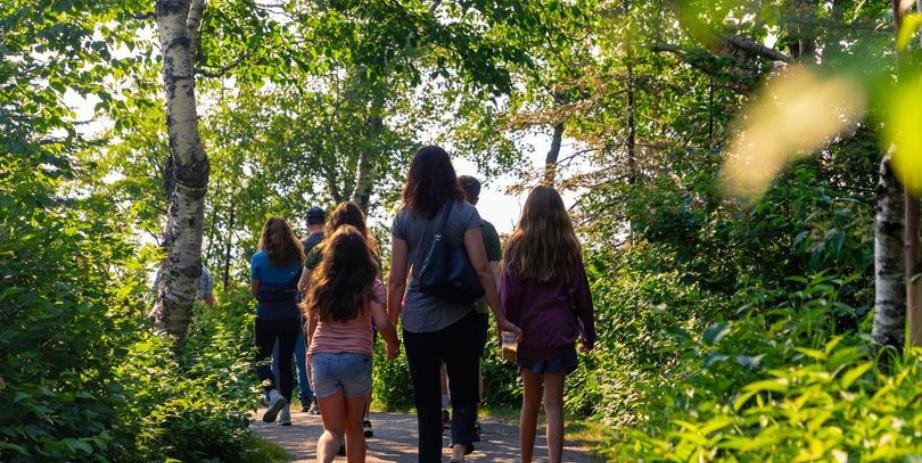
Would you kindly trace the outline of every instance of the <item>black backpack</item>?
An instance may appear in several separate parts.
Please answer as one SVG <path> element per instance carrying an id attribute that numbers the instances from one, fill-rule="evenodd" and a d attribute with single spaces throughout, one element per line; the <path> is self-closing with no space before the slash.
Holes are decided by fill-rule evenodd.
<path id="1" fill-rule="evenodd" d="M 443 235 L 445 226 L 455 202 L 451 201 L 447 206 L 439 227 L 435 234 L 433 241 L 419 274 L 419 288 L 422 293 L 442 299 L 461 304 L 472 304 L 477 300 L 484 296 L 485 292 L 473 267 L 464 246 L 450 244 Z"/>

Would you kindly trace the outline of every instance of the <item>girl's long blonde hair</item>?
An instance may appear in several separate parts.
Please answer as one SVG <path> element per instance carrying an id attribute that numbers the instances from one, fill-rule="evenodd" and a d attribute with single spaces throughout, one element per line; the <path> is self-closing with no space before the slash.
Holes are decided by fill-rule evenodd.
<path id="1" fill-rule="evenodd" d="M 262 230 L 258 245 L 258 249 L 266 253 L 271 264 L 277 266 L 286 266 L 294 263 L 303 264 L 305 257 L 303 247 L 301 243 L 294 234 L 287 222 L 282 217 L 273 216 L 268 219 Z"/>
<path id="2" fill-rule="evenodd" d="M 561 278 L 568 280 L 572 269 L 581 259 L 581 248 L 568 213 L 558 192 L 552 188 L 544 186 L 538 186 L 530 193 L 525 204 L 522 216 L 516 229 L 507 241 L 505 264 L 507 271 L 512 271 L 517 278 L 542 282 L 552 281 Z"/>

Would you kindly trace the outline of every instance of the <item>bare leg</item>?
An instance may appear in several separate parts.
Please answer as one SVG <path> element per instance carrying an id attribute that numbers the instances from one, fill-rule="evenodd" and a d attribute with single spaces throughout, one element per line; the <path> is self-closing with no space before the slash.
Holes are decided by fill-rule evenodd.
<path id="1" fill-rule="evenodd" d="M 341 389 L 335 395 L 324 398 L 317 398 L 321 408 L 321 415 L 324 428 L 324 432 L 318 440 L 317 447 L 317 459 L 318 463 L 331 463 L 335 458 L 341 445 L 345 431 L 345 422 L 347 418 L 347 402 Z"/>
<path id="2" fill-rule="evenodd" d="M 360 396 L 352 398 L 346 398 L 345 403 L 345 411 L 346 419 L 345 428 L 347 461 L 350 463 L 361 463 L 365 461 L 366 452 L 365 443 L 365 439 L 363 431 L 363 417 L 365 406 L 368 401 L 368 396 Z"/>
<path id="3" fill-rule="evenodd" d="M 440 382 L 441 394 L 444 396 L 449 394 L 448 376 L 445 364 L 443 363 L 440 368 Z"/>
<path id="4" fill-rule="evenodd" d="M 542 377 L 526 369 L 521 369 L 524 387 L 522 407 L 521 411 L 519 432 L 521 459 L 522 463 L 529 463 L 532 461 L 541 393 L 542 385 Z"/>
<path id="5" fill-rule="evenodd" d="M 549 458 L 550 463 L 561 463 L 563 445 L 563 425 L 564 427 L 562 406 L 565 375 L 564 373 L 544 373 L 544 405 L 547 423 L 546 432 L 548 446 Z"/>

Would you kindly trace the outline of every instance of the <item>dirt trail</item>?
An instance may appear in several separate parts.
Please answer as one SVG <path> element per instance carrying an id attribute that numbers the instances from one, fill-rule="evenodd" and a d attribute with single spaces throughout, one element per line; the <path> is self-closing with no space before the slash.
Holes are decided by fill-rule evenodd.
<path id="1" fill-rule="evenodd" d="M 415 416 L 406 414 L 386 413 L 372 413 L 375 437 L 367 440 L 368 451 L 367 462 L 416 462 L 417 426 Z M 280 427 L 275 424 L 266 424 L 256 419 L 251 426 L 255 433 L 280 445 L 288 452 L 294 462 L 315 462 L 316 440 L 322 432 L 321 417 L 304 413 L 292 413 L 293 427 Z M 468 457 L 468 461 L 479 462 L 518 462 L 518 424 L 494 419 L 481 421 L 483 441 L 474 445 L 478 449 Z M 563 458 L 563 462 L 589 462 L 594 461 L 589 455 L 589 449 L 568 441 Z M 536 461 L 546 461 L 546 441 L 540 434 L 536 444 Z M 444 462 L 450 455 L 447 436 L 445 442 Z M 341 456 L 337 461 L 346 461 Z M 543 427 L 538 433 L 543 433 Z"/>

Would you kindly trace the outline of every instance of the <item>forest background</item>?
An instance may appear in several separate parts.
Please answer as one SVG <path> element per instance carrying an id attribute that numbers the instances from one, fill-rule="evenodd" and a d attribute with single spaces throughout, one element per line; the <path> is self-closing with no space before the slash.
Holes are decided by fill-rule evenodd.
<path id="1" fill-rule="evenodd" d="M 613 461 L 895 461 L 922 455 L 919 358 L 912 345 L 916 300 L 905 284 L 919 269 L 902 253 L 918 244 L 918 212 L 903 215 L 922 185 L 922 130 L 918 129 L 922 93 L 914 35 L 922 20 L 913 1 L 701 0 L 680 1 L 517 0 L 175 0 L 143 1 L 12 0 L 0 5 L 0 369 L 0 461 L 261 461 L 246 415 L 256 402 L 251 346 L 254 303 L 247 291 L 248 263 L 266 216 L 281 215 L 298 224 L 309 206 L 352 200 L 369 212 L 386 255 L 388 218 L 396 211 L 402 179 L 414 150 L 426 143 L 442 143 L 490 184 L 508 184 L 512 198 L 541 182 L 565 191 L 587 255 L 600 340 L 570 380 L 565 405 L 572 416 L 603 423 L 610 432 L 598 454 Z M 410 406 L 406 362 L 375 362 L 376 406 L 395 410 Z M 515 407 L 521 393 L 512 368 L 501 363 L 494 343 L 484 365 L 488 407 Z M 213 271 L 220 303 L 214 309 L 192 304 L 199 261 Z M 162 264 L 165 281 L 152 292 L 150 277 Z M 546 153 L 529 149 L 540 136 L 550 140 Z"/>

